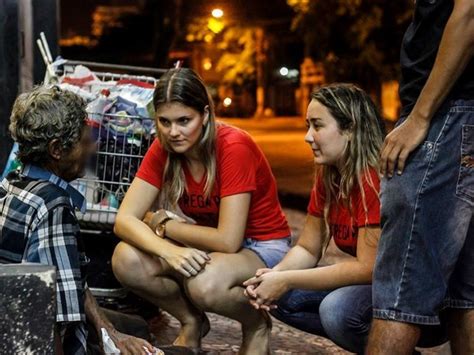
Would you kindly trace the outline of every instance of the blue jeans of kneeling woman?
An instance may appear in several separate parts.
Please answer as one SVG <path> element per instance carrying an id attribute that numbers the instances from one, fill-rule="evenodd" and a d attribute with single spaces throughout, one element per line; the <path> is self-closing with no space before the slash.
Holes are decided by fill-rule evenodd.
<path id="1" fill-rule="evenodd" d="M 278 307 L 270 312 L 274 317 L 287 324 L 304 331 L 328 338 L 341 347 L 354 353 L 363 354 L 366 346 L 372 318 L 372 285 L 355 285 L 339 288 L 333 291 L 292 290 L 283 295 L 277 303 Z M 424 326 L 422 330 L 419 346 L 428 347 L 439 345 L 446 341 L 446 333 L 442 326 Z"/>
<path id="2" fill-rule="evenodd" d="M 372 316 L 372 306 L 371 285 L 357 285 L 340 288 L 332 291 L 301 290 L 297 289 L 289 291 L 277 302 L 278 308 L 270 312 L 274 317 L 285 323 L 301 330 L 328 338 L 338 345 L 347 350 L 358 353 L 363 353 L 370 327 Z"/>

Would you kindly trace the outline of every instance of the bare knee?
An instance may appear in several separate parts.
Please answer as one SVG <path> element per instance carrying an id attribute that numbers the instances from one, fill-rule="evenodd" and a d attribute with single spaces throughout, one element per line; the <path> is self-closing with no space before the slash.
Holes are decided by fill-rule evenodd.
<path id="1" fill-rule="evenodd" d="M 144 254 L 136 248 L 124 242 L 120 242 L 115 249 L 112 258 L 112 269 L 115 276 L 123 285 L 132 288 L 138 287 L 145 282 L 144 278 L 147 278 L 147 273 L 144 266 L 142 258 Z"/>
<path id="2" fill-rule="evenodd" d="M 225 284 L 225 280 L 222 280 L 222 276 L 212 270 L 207 270 L 187 280 L 186 285 L 187 293 L 194 303 L 204 310 L 212 310 L 213 306 L 222 298 L 222 294 L 230 288 Z"/>

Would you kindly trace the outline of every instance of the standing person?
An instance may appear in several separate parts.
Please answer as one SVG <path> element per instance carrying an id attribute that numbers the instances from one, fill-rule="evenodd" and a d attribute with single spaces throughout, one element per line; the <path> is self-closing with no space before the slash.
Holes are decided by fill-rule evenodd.
<path id="1" fill-rule="evenodd" d="M 113 258 L 113 269 L 116 276 L 125 286 L 164 309 L 180 321 L 181 329 L 175 344 L 199 348 L 202 338 L 209 329 L 209 322 L 203 311 L 210 311 L 235 319 L 241 323 L 243 332 L 242 354 L 264 354 L 269 352 L 270 323 L 266 313 L 252 308 L 244 295 L 243 282 L 255 273 L 257 269 L 276 265 L 289 249 L 290 231 L 278 200 L 276 184 L 269 165 L 262 152 L 248 134 L 238 129 L 222 124 L 216 124 L 212 100 L 202 80 L 190 68 L 171 69 L 161 77 L 155 91 L 154 100 L 159 137 L 149 149 L 137 174 L 121 205 L 116 219 L 115 232 L 123 240 L 116 248 Z M 198 222 L 192 225 L 172 218 L 163 210 L 146 215 L 161 192 L 170 206 L 179 206 L 186 215 Z"/>
<path id="2" fill-rule="evenodd" d="M 84 175 L 87 161 L 95 149 L 90 130 L 86 123 L 87 117 L 84 101 L 74 93 L 53 87 L 38 87 L 29 92 L 21 94 L 14 103 L 9 128 L 12 136 L 19 145 L 18 158 L 23 163 L 23 170 L 10 172 L 0 185 L 0 263 L 14 263 L 29 262 L 55 266 L 57 270 L 56 299 L 57 304 L 55 333 L 57 354 L 76 355 L 89 353 L 97 343 L 94 339 L 101 339 L 101 328 L 105 328 L 122 354 L 143 354 L 154 349 L 147 341 L 119 332 L 98 305 L 86 283 L 85 267 L 88 263 L 75 210 L 79 209 L 85 212 L 86 199 L 68 183 Z M 96 334 L 96 337 L 88 337 L 87 321 Z"/>
<path id="3" fill-rule="evenodd" d="M 448 330 L 453 354 L 474 354 L 474 346 L 474 99 L 474 0 L 417 0 L 415 6 L 414 18 L 404 37 L 401 52 L 402 81 L 399 88 L 403 107 L 398 125 L 386 138 L 381 155 L 381 170 L 384 175 L 381 191 L 382 215 L 382 233 L 373 281 L 374 319 L 368 346 L 368 354 L 411 354 L 419 338 L 421 325 L 440 324 L 439 312 L 445 307 L 448 320 Z"/>
<path id="4" fill-rule="evenodd" d="M 249 300 L 257 308 L 272 309 L 271 314 L 280 320 L 299 329 L 328 338 L 349 351 L 363 353 L 366 343 L 372 318 L 372 299 L 371 282 L 380 230 L 379 176 L 378 171 L 379 154 L 383 139 L 382 121 L 374 104 L 365 92 L 353 85 L 347 84 L 334 84 L 321 88 L 312 94 L 306 117 L 308 129 L 305 139 L 313 151 L 315 161 L 318 165 L 315 184 L 311 193 L 307 219 L 299 240 L 280 263 L 272 269 L 259 269 L 254 277 L 244 283 Z M 353 255 L 352 259 L 344 259 L 332 266 L 316 267 L 331 237 L 342 251 Z"/>

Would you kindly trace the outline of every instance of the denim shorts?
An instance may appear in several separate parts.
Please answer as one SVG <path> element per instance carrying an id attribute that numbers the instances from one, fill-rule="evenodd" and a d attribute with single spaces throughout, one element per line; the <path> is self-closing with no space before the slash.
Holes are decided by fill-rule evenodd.
<path id="1" fill-rule="evenodd" d="M 444 105 L 432 120 L 426 140 L 409 157 L 403 174 L 389 179 L 383 178 L 381 186 L 381 223 L 382 231 L 374 273 L 373 286 L 373 305 L 375 318 L 418 324 L 439 324 L 439 311 L 446 307 L 465 309 L 474 308 L 474 223 L 473 219 L 474 203 L 474 100 L 456 100 Z"/>
<path id="2" fill-rule="evenodd" d="M 248 249 L 256 253 L 268 268 L 272 268 L 280 262 L 289 250 L 291 246 L 291 237 L 285 237 L 285 238 L 266 240 L 261 241 L 250 238 L 245 238 L 242 245 L 243 248 Z"/>

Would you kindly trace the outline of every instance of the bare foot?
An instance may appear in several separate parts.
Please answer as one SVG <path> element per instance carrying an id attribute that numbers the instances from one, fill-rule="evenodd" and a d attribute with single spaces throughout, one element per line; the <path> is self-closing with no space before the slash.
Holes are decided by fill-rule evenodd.
<path id="1" fill-rule="evenodd" d="M 250 326 L 242 327 L 243 339 L 242 344 L 239 351 L 239 355 L 264 355 L 271 354 L 270 343 L 270 339 L 272 324 L 271 318 L 266 312 L 262 311 L 263 317 L 262 321 L 258 324 Z"/>
<path id="2" fill-rule="evenodd" d="M 181 346 L 193 348 L 201 348 L 201 339 L 206 336 L 210 329 L 210 323 L 208 317 L 203 313 L 201 317 L 198 319 L 191 320 L 190 322 L 184 323 L 182 325 L 178 336 L 172 344 L 176 346 Z"/>

